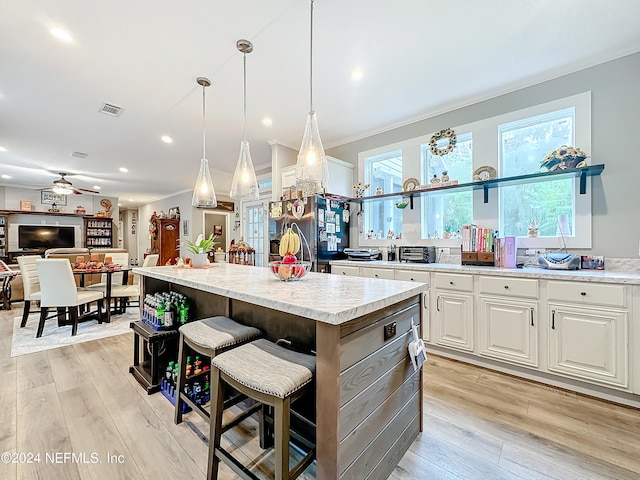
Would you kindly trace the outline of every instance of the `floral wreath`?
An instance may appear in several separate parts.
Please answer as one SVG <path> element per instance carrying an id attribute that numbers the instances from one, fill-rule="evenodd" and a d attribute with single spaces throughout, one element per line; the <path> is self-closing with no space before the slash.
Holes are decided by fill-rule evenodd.
<path id="1" fill-rule="evenodd" d="M 430 150 L 433 155 L 441 156 L 450 153 L 455 147 L 457 142 L 457 138 L 453 130 L 448 128 L 435 133 L 431 138 L 429 142 Z M 444 138 L 448 140 L 448 145 L 444 148 L 439 149 L 437 146 L 437 141 L 441 139 Z"/>

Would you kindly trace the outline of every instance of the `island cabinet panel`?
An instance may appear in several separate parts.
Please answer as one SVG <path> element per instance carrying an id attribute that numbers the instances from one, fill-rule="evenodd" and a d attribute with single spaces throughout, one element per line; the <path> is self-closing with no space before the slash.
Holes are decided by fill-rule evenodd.
<path id="1" fill-rule="evenodd" d="M 355 331 L 347 323 L 343 331 L 346 335 L 341 338 L 340 358 L 339 391 L 340 403 L 338 429 L 339 446 L 338 462 L 340 479 L 365 478 L 374 472 L 386 479 L 392 469 L 380 463 L 391 451 L 402 433 L 414 422 L 416 431 L 420 431 L 420 417 L 416 413 L 421 410 L 420 399 L 421 378 L 420 371 L 415 372 L 407 353 L 408 345 L 412 339 L 411 324 L 420 325 L 422 309 L 420 303 L 420 296 L 394 313 L 388 312 L 383 317 L 371 315 L 368 324 Z M 396 332 L 390 335 L 391 329 Z"/>

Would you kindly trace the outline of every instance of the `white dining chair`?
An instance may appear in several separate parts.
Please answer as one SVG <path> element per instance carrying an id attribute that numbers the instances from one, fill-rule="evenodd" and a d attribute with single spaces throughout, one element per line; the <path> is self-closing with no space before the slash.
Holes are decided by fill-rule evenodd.
<path id="1" fill-rule="evenodd" d="M 124 311 L 128 306 L 139 306 L 139 300 L 141 292 L 140 283 L 140 279 L 138 275 L 134 275 L 133 284 L 129 285 L 116 284 L 112 284 L 111 298 L 119 299 L 122 303 L 120 310 Z M 147 267 L 156 266 L 159 258 L 159 254 L 152 254 L 146 256 L 141 267 Z M 137 298 L 137 300 L 130 300 L 133 298 Z"/>
<path id="2" fill-rule="evenodd" d="M 20 327 L 25 327 L 27 322 L 31 307 L 31 302 L 40 302 L 40 283 L 36 264 L 36 260 L 42 258 L 38 255 L 17 256 L 17 259 L 23 284 L 24 300 L 24 306 L 22 319 Z"/>
<path id="3" fill-rule="evenodd" d="M 66 259 L 37 259 L 36 264 L 40 282 L 41 292 L 40 307 L 41 305 L 40 319 L 36 336 L 41 338 L 49 308 L 55 308 L 69 313 L 69 318 L 72 323 L 72 336 L 76 336 L 79 317 L 79 306 L 91 303 L 97 302 L 98 323 L 102 323 L 102 310 L 104 294 L 98 290 L 91 291 L 77 288 L 70 262 Z"/>
<path id="4" fill-rule="evenodd" d="M 112 253 L 106 253 L 104 257 L 109 256 L 112 258 L 112 263 L 118 265 L 125 267 L 129 266 L 129 252 L 114 252 Z M 95 289 L 104 291 L 106 287 L 107 281 L 106 274 L 102 274 L 101 278 L 99 283 L 93 284 L 86 287 L 88 289 Z M 123 272 L 117 272 L 112 274 L 112 280 L 111 278 L 112 285 L 118 285 L 122 284 L 123 280 Z"/>

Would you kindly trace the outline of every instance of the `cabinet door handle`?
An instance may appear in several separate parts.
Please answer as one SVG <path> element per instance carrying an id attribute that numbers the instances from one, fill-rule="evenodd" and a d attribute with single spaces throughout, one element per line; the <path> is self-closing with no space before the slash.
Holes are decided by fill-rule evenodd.
<path id="1" fill-rule="evenodd" d="M 582 296 L 586 296 L 587 295 L 585 291 L 583 291 L 579 294 Z"/>
<path id="2" fill-rule="evenodd" d="M 555 329 L 555 310 L 552 310 L 552 327 L 550 328 Z"/>
<path id="3" fill-rule="evenodd" d="M 440 298 L 440 296 L 438 296 L 436 302 L 437 311 L 439 312 L 440 310 L 439 304 Z"/>
<path id="4" fill-rule="evenodd" d="M 345 275 L 346 275 L 346 272 L 343 271 L 342 274 Z"/>
<path id="5" fill-rule="evenodd" d="M 423 292 L 423 297 L 422 295 L 423 301 L 423 307 L 424 309 L 428 309 L 428 300 L 426 292 Z"/>
<path id="6" fill-rule="evenodd" d="M 530 314 L 531 326 L 535 326 L 534 323 L 534 309 L 532 306 L 530 309 Z"/>

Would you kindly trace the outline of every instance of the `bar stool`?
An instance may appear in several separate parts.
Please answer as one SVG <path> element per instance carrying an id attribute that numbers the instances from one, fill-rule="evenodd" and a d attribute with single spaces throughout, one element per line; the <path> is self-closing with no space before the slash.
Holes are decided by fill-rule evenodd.
<path id="1" fill-rule="evenodd" d="M 275 480 L 294 480 L 315 460 L 315 445 L 308 445 L 311 449 L 299 463 L 289 470 L 290 409 L 291 404 L 313 389 L 316 365 L 315 357 L 290 350 L 263 339 L 259 339 L 218 355 L 212 359 L 211 370 L 211 415 L 207 480 L 217 480 L 219 463 L 223 461 L 243 480 L 257 480 L 258 478 L 221 446 L 221 435 L 228 427 L 222 425 L 222 415 L 224 408 L 224 388 L 229 386 L 261 404 L 273 407 L 274 411 L 273 425 L 275 440 L 274 446 L 275 456 Z M 237 424 L 235 419 L 228 423 Z"/>
<path id="2" fill-rule="evenodd" d="M 174 422 L 178 424 L 182 422 L 184 403 L 188 405 L 205 420 L 209 421 L 210 415 L 208 411 L 188 397 L 185 392 L 186 374 L 187 347 L 196 353 L 213 359 L 218 354 L 239 345 L 255 339 L 261 336 L 261 332 L 256 328 L 240 324 L 225 316 L 216 316 L 184 324 L 179 329 L 180 334 L 178 359 L 179 367 L 177 382 L 177 392 L 175 408 Z M 226 406 L 230 406 L 241 400 L 235 396 Z"/>

